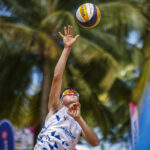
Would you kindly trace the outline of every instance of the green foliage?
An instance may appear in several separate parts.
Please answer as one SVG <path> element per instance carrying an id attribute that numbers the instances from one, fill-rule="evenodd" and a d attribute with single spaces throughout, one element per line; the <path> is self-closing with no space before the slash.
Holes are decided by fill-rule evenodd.
<path id="1" fill-rule="evenodd" d="M 34 95 L 29 95 L 26 91 L 31 83 L 31 71 L 33 66 L 40 68 L 42 73 L 50 76 L 50 80 L 52 80 L 54 67 L 61 53 L 60 47 L 62 47 L 62 43 L 56 34 L 59 31 L 63 31 L 63 27 L 69 24 L 73 25 L 76 34 L 81 35 L 73 49 L 66 68 L 63 79 L 64 79 L 63 87 L 73 87 L 79 90 L 81 96 L 80 101 L 82 105 L 82 114 L 88 123 L 92 126 L 98 126 L 103 135 L 103 140 L 108 140 L 113 143 L 121 140 L 126 141 L 128 137 L 129 125 L 129 117 L 128 102 L 132 100 L 139 101 L 139 95 L 141 95 L 149 76 L 149 28 L 149 20 L 150 16 L 149 9 L 150 6 L 147 0 L 138 1 L 132 0 L 128 0 L 124 1 L 118 0 L 101 1 L 101 3 L 97 0 L 93 1 L 100 7 L 102 17 L 99 25 L 93 29 L 84 29 L 78 26 L 75 19 L 75 10 L 83 3 L 92 1 L 66 0 L 30 0 L 26 1 L 20 0 L 2 0 L 0 7 L 4 7 L 12 14 L 9 16 L 0 16 L 0 67 L 1 71 L 0 76 L 0 107 L 1 111 L 0 118 L 8 117 L 17 127 L 23 127 L 29 125 L 36 126 L 41 120 L 41 113 L 47 111 L 41 105 L 44 100 L 39 97 L 50 94 L 43 91 L 42 86 L 40 91 Z M 140 37 L 140 41 L 143 41 L 143 47 L 139 48 L 137 43 L 134 45 L 128 43 L 127 38 L 132 29 L 139 31 Z M 138 83 L 137 77 L 134 73 L 136 70 L 142 72 Z M 45 61 L 50 65 L 50 70 L 44 71 Z M 133 86 L 137 84 L 132 95 Z M 50 84 L 48 81 L 46 86 Z M 43 80 L 46 78 L 43 75 Z M 142 63 L 144 66 L 142 70 Z"/>
<path id="2" fill-rule="evenodd" d="M 133 5 L 129 4 L 131 3 L 123 2 L 112 2 L 108 3 L 105 3 L 97 5 L 99 6 L 102 13 L 103 14 L 101 22 L 101 26 L 99 26 L 100 28 L 104 30 L 108 30 L 113 28 L 116 27 L 120 28 L 121 27 L 120 24 L 122 25 L 126 25 L 134 28 L 138 30 L 145 31 L 146 25 L 148 22 L 141 12 Z"/>

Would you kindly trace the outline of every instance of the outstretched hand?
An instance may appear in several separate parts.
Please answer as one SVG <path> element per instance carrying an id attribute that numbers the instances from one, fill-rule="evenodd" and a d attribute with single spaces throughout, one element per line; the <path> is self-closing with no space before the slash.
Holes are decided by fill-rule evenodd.
<path id="1" fill-rule="evenodd" d="M 72 47 L 74 43 L 75 43 L 79 36 L 80 35 L 75 35 L 77 36 L 73 37 L 73 27 L 69 25 L 68 26 L 68 32 L 65 26 L 64 29 L 64 35 L 60 32 L 58 32 L 61 38 L 63 39 L 65 47 Z"/>
<path id="2" fill-rule="evenodd" d="M 80 111 L 81 107 L 80 103 L 73 103 L 72 105 L 71 103 L 67 110 L 67 113 L 76 120 L 76 119 L 80 118 Z"/>

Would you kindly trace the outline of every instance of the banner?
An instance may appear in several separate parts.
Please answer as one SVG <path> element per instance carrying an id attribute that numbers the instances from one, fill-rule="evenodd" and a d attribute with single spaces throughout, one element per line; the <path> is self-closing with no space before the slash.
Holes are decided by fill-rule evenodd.
<path id="1" fill-rule="evenodd" d="M 16 150 L 31 150 L 33 148 L 34 138 L 34 131 L 33 127 L 26 127 L 28 128 L 18 129 L 20 130 L 15 130 L 15 144 Z"/>
<path id="2" fill-rule="evenodd" d="M 138 110 L 136 104 L 134 102 L 130 102 L 129 104 L 130 114 L 131 124 L 131 128 L 132 142 L 132 150 L 135 150 L 135 148 L 139 140 L 139 119 Z"/>
<path id="3" fill-rule="evenodd" d="M 140 137 L 138 145 L 136 146 L 136 150 L 150 150 L 150 80 L 149 78 L 148 84 L 144 93 L 143 97 L 141 101 L 140 110 Z"/>
<path id="4" fill-rule="evenodd" d="M 0 123 L 0 150 L 15 150 L 14 134 L 14 130 L 12 124 L 7 120 L 2 120 Z"/>
<path id="5" fill-rule="evenodd" d="M 73 150 L 91 150 L 89 148 L 84 145 L 78 144 L 77 144 L 75 149 Z"/>

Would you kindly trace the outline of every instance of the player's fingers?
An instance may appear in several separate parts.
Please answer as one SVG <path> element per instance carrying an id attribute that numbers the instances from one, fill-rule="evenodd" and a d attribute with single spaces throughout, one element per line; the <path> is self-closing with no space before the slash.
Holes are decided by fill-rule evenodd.
<path id="1" fill-rule="evenodd" d="M 70 106 L 68 110 L 71 112 L 72 110 L 72 108 Z"/>
<path id="2" fill-rule="evenodd" d="M 76 35 L 75 37 L 76 41 L 78 39 L 80 35 Z"/>
<path id="3" fill-rule="evenodd" d="M 78 103 L 77 110 L 80 110 L 81 109 L 81 105 L 79 104 Z"/>
<path id="4" fill-rule="evenodd" d="M 77 105 L 74 105 L 74 109 L 76 110 L 77 109 Z"/>
<path id="5" fill-rule="evenodd" d="M 78 106 L 79 108 L 80 104 L 78 102 L 77 103 L 73 103 L 73 108 L 76 109 L 77 109 Z"/>
<path id="6" fill-rule="evenodd" d="M 73 37 L 73 27 L 71 25 L 70 30 L 71 33 L 70 33 Z"/>
<path id="7" fill-rule="evenodd" d="M 73 102 L 75 103 L 71 103 L 74 105 L 81 104 L 78 102 Z"/>
<path id="8" fill-rule="evenodd" d="M 75 116 L 77 116 L 77 110 L 75 110 Z"/>
<path id="9" fill-rule="evenodd" d="M 80 103 L 78 103 L 80 102 L 76 103 L 76 107 L 80 107 Z"/>
<path id="10" fill-rule="evenodd" d="M 68 34 L 69 36 L 71 32 L 70 29 L 70 25 L 68 25 Z"/>
<path id="11" fill-rule="evenodd" d="M 70 109 L 70 110 L 73 114 L 74 108 L 74 107 L 73 105 Z"/>
<path id="12" fill-rule="evenodd" d="M 66 27 L 64 27 L 64 31 L 65 37 L 67 35 L 67 31 Z"/>
<path id="13" fill-rule="evenodd" d="M 72 109 L 73 105 L 74 104 L 70 104 L 69 109 Z"/>
<path id="14" fill-rule="evenodd" d="M 71 114 L 73 114 L 73 109 L 70 110 Z"/>
<path id="15" fill-rule="evenodd" d="M 62 38 L 64 37 L 62 33 L 60 32 L 57 33 L 60 35 L 61 39 Z"/>
<path id="16" fill-rule="evenodd" d="M 71 107 L 75 108 L 73 107 L 76 106 L 77 103 L 73 103 L 72 102 Z"/>

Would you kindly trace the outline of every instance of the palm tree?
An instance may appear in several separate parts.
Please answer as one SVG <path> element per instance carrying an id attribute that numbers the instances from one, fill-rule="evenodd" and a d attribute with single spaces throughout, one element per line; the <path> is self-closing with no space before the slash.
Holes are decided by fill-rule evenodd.
<path id="1" fill-rule="evenodd" d="M 150 76 L 150 71 L 149 67 L 150 61 L 150 54 L 149 50 L 150 48 L 149 48 L 150 46 L 149 42 L 150 38 L 150 14 L 149 16 L 150 10 L 150 3 L 146 0 L 142 0 L 144 1 L 138 1 L 140 2 L 136 4 L 137 6 L 141 11 L 146 18 L 149 22 L 147 23 L 147 27 L 144 33 L 142 33 L 143 45 L 142 49 L 141 49 L 143 53 L 144 60 L 141 70 L 141 74 L 135 87 L 133 91 L 132 98 L 135 101 L 139 104 L 141 102 L 141 98 L 146 87 Z"/>
<path id="2" fill-rule="evenodd" d="M 49 92 L 49 84 L 50 86 L 49 77 L 49 62 L 55 62 L 57 56 L 59 55 L 60 49 L 56 44 L 56 43 L 58 39 L 52 34 L 55 34 L 56 30 L 59 30 L 65 24 L 61 21 L 64 21 L 63 17 L 67 17 L 68 23 L 70 22 L 74 27 L 76 33 L 79 32 L 74 17 L 72 13 L 67 11 L 62 10 L 62 11 L 53 11 L 49 8 L 49 5 L 47 5 L 47 9 L 50 9 L 47 13 L 51 11 L 50 15 L 48 15 L 44 18 L 45 13 L 41 14 L 38 14 L 38 16 L 43 15 L 43 19 L 41 16 L 38 21 L 35 18 L 34 23 L 31 18 L 32 16 L 28 14 L 24 14 L 25 10 L 21 11 L 20 8 L 25 4 L 20 4 L 16 1 L 15 3 L 8 2 L 4 4 L 9 7 L 14 15 L 13 17 L 18 21 L 18 18 L 21 17 L 19 22 L 24 22 L 24 25 L 10 23 L 11 17 L 2 17 L 3 22 L 1 23 L 0 24 L 2 31 L 2 33 L 6 36 L 9 41 L 25 43 L 21 45 L 22 50 L 26 51 L 31 49 L 32 50 L 36 51 L 40 55 L 42 59 L 43 77 L 43 83 L 41 103 L 41 111 L 42 113 L 41 118 L 41 122 L 44 122 L 45 115 L 47 114 L 47 103 Z M 90 51 L 89 51 L 91 54 L 93 47 L 96 51 L 92 54 L 92 58 L 90 55 L 89 59 L 94 59 L 94 57 L 98 59 L 97 55 L 100 53 L 103 53 L 103 59 L 108 57 L 108 60 L 113 61 L 115 62 L 111 56 L 103 51 L 102 48 L 99 47 L 94 44 L 89 42 L 89 46 L 84 49 L 84 52 L 88 47 Z M 53 18 L 56 18 L 55 23 L 56 25 L 57 18 L 61 18 L 63 19 L 58 22 L 62 23 L 56 28 L 55 29 L 52 25 L 49 27 L 53 27 L 54 28 L 47 29 L 47 27 L 45 27 L 46 21 L 53 20 Z M 88 41 L 83 38 L 80 39 L 83 40 L 88 44 Z M 52 5 L 56 6 L 56 2 Z M 24 16 L 29 15 L 28 18 Z M 53 68 L 53 66 L 51 63 L 51 68 Z M 36 11 L 35 14 L 40 12 Z M 13 118 L 13 115 L 11 115 L 11 118 Z M 78 47 L 79 51 L 81 50 Z M 30 10 L 30 6 L 28 9 Z M 37 25 L 35 22 L 37 21 Z M 80 62 L 81 58 L 79 58 Z M 15 110 L 14 113 L 16 115 Z M 41 24 L 38 23 L 41 22 Z M 72 69 L 69 70 L 72 71 Z M 37 8 L 38 10 L 38 5 Z M 50 18 L 53 17 L 52 19 Z M 81 40 L 80 43 L 82 42 Z"/>
<path id="3" fill-rule="evenodd" d="M 128 80 L 134 74 L 132 73 L 137 66 L 133 61 L 135 58 L 132 52 L 138 53 L 138 48 L 128 44 L 125 39 L 130 31 L 130 28 L 138 29 L 143 33 L 146 29 L 146 25 L 147 21 L 140 11 L 131 4 L 129 3 L 116 2 L 102 3 L 98 5 L 102 13 L 102 17 L 100 25 L 95 28 L 96 29 L 86 30 L 81 28 L 76 24 L 74 16 L 72 12 L 81 4 L 81 1 L 73 0 L 74 1 L 59 0 L 51 1 L 46 0 L 32 1 L 28 2 L 15 0 L 16 1 L 2 1 L 4 6 L 12 13 L 10 17 L 0 17 L 2 21 L 0 24 L 1 32 L 6 36 L 7 40 L 19 43 L 22 50 L 27 51 L 31 50 L 35 52 L 40 56 L 42 63 L 43 79 L 43 83 L 41 97 L 41 113 L 42 113 L 40 121 L 44 122 L 45 115 L 47 114 L 47 102 L 49 93 L 50 77 L 50 73 L 49 68 L 52 71 L 60 52 L 61 43 L 56 35 L 57 31 L 62 30 L 63 25 L 72 24 L 76 33 L 80 33 L 82 37 L 78 41 L 73 50 L 64 77 L 64 86 L 68 86 L 79 87 L 79 91 L 81 91 L 82 107 L 84 117 L 87 118 L 88 122 L 94 126 L 99 125 L 105 139 L 108 134 L 112 135 L 112 140 L 115 136 L 120 140 L 121 134 L 115 135 L 115 129 L 117 124 L 123 124 L 121 129 L 118 125 L 117 128 L 118 133 L 122 128 L 122 133 L 126 133 L 128 129 L 123 130 L 124 124 L 126 128 L 129 123 L 129 116 L 127 112 L 127 104 L 130 98 L 131 88 L 123 81 L 124 77 L 120 74 L 125 70 L 125 74 L 130 73 Z M 117 114 L 118 112 L 122 112 L 118 118 L 112 116 L 112 114 Z M 133 69 L 129 71 L 124 69 L 131 65 Z M 126 120 L 123 120 L 121 115 L 125 116 Z M 136 77 L 131 80 L 135 82 Z M 121 93 L 122 89 L 126 92 Z M 94 117 L 91 120 L 92 113 Z M 56 45 L 60 42 L 60 46 Z M 36 106 L 34 102 L 32 106 Z M 107 106 L 111 104 L 111 108 Z M 118 93 L 114 92 L 118 90 Z M 32 99 L 28 97 L 27 99 Z M 124 104 L 126 104 L 124 108 Z"/>

